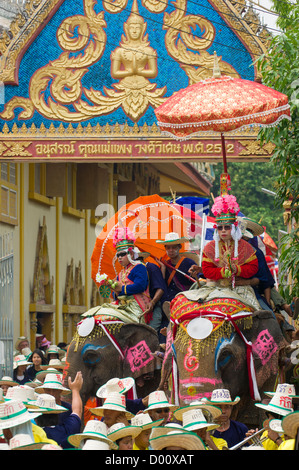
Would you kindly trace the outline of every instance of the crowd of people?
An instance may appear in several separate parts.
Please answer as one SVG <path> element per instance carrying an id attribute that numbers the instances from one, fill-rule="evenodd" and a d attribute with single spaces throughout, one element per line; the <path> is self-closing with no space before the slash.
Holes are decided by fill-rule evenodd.
<path id="1" fill-rule="evenodd" d="M 83 383 L 82 373 L 78 372 L 74 380 L 68 379 L 68 387 L 63 386 L 61 370 L 49 366 L 46 375 L 40 379 L 21 386 L 9 377 L 3 377 L 0 382 L 1 397 L 0 404 L 0 450 L 25 450 L 32 449 L 59 450 L 70 449 L 120 451 L 197 450 L 295 450 L 299 426 L 299 413 L 296 409 L 299 399 L 293 384 L 279 384 L 275 392 L 267 392 L 270 398 L 268 402 L 258 402 L 254 404 L 265 412 L 265 419 L 262 430 L 248 429 L 244 423 L 231 419 L 233 409 L 240 401 L 239 396 L 232 399 L 228 389 L 215 389 L 210 397 L 182 406 L 172 404 L 164 391 L 158 390 L 152 392 L 144 399 L 135 404 L 127 398 L 127 393 L 134 385 L 134 378 L 112 378 L 97 391 L 102 398 L 100 405 L 89 409 L 89 419 L 85 419 L 84 407 L 80 393 Z"/>
<path id="2" fill-rule="evenodd" d="M 66 385 L 62 380 L 67 344 L 52 345 L 43 335 L 38 335 L 35 349 L 31 352 L 28 340 L 24 337 L 18 339 L 15 348 L 13 377 L 4 376 L 0 381 L 0 449 L 55 449 L 60 450 L 72 448 L 87 450 L 216 450 L 239 449 L 298 450 L 299 411 L 297 411 L 299 397 L 293 384 L 285 383 L 278 384 L 275 391 L 269 391 L 267 399 L 254 404 L 265 414 L 262 430 L 250 429 L 243 423 L 231 419 L 233 408 L 240 402 L 240 397 L 231 397 L 229 390 L 220 388 L 213 391 L 210 398 L 179 406 L 173 404 L 164 390 L 155 390 L 143 399 L 129 400 L 126 393 L 134 386 L 134 378 L 113 377 L 97 391 L 97 400 L 83 404 L 80 393 L 84 378 L 80 370 Z M 153 327 L 159 336 L 162 359 L 165 346 L 165 329 L 169 324 L 171 303 L 178 294 L 197 289 L 197 298 L 204 302 L 215 288 L 229 296 L 239 296 L 252 310 L 269 310 L 279 323 L 284 337 L 290 346 L 299 339 L 298 331 L 287 319 L 296 320 L 299 312 L 299 299 L 295 298 L 290 305 L 280 296 L 257 240 L 263 229 L 257 222 L 247 218 L 238 219 L 239 208 L 233 196 L 221 196 L 215 200 L 213 208 L 216 222 L 213 240 L 205 246 L 200 267 L 194 254 L 181 252 L 182 246 L 187 239 L 174 232 L 166 234 L 165 239 L 156 241 L 165 246 L 165 256 L 156 263 L 147 262 L 148 253 L 141 253 L 134 244 L 134 236 L 126 230 L 120 230 L 115 237 L 115 256 L 122 268 L 114 282 L 109 284 L 113 293 L 113 300 L 102 305 L 100 311 L 104 314 L 114 315 L 125 322 L 145 323 Z"/>

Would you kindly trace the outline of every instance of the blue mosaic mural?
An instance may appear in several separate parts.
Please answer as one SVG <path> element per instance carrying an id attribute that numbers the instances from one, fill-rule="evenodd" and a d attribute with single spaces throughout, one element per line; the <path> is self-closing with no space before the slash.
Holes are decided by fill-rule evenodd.
<path id="1" fill-rule="evenodd" d="M 223 74 L 227 73 L 251 80 L 255 79 L 251 56 L 239 38 L 207 0 L 179 0 L 172 2 L 153 0 L 120 0 L 121 10 L 112 14 L 113 2 L 93 2 L 89 0 L 65 0 L 25 53 L 19 66 L 19 86 L 5 85 L 5 107 L 0 105 L 1 129 L 5 121 L 10 129 L 15 122 L 19 128 L 25 121 L 27 128 L 34 124 L 38 127 L 43 123 L 47 128 L 53 122 L 56 128 L 62 123 L 66 128 L 70 122 L 75 127 L 79 122 L 83 125 L 125 124 L 151 125 L 157 121 L 153 109 L 175 92 L 195 81 L 206 78 L 212 74 L 214 50 L 220 58 L 219 65 Z M 26 111 L 25 119 L 21 119 L 22 109 Z M 82 48 L 74 49 L 81 44 Z"/>

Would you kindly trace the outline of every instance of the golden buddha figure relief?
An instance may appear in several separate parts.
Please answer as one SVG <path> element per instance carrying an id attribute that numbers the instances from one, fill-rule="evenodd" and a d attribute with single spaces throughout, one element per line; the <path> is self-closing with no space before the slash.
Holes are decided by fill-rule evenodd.
<path id="1" fill-rule="evenodd" d="M 149 79 L 154 78 L 158 75 L 157 62 L 157 53 L 149 44 L 146 32 L 146 24 L 143 19 L 139 14 L 136 0 L 134 0 L 132 10 L 128 19 L 124 24 L 124 34 L 119 46 L 111 54 L 111 75 L 114 79 L 118 79 L 120 83 L 114 84 L 115 89 L 126 94 L 122 106 L 127 115 L 131 117 L 134 121 L 138 120 L 150 104 L 156 107 L 164 101 L 163 96 L 167 88 L 156 89 L 156 84 L 152 84 Z"/>
<path id="2" fill-rule="evenodd" d="M 157 67 L 157 55 L 155 50 L 149 46 L 149 43 L 145 34 L 146 28 L 146 24 L 143 19 L 138 13 L 138 9 L 136 1 L 134 0 L 132 11 L 124 26 L 125 35 L 122 36 L 122 40 L 119 47 L 114 50 L 111 54 L 111 76 L 116 79 L 122 79 L 134 76 L 134 77 L 155 78 L 158 72 Z"/>

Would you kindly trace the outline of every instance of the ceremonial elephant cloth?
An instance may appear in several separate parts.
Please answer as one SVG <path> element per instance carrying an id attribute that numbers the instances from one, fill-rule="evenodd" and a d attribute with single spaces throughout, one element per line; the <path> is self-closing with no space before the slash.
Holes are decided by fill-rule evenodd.
<path id="1" fill-rule="evenodd" d="M 171 303 L 171 318 L 174 322 L 184 316 L 194 313 L 198 313 L 198 317 L 200 317 L 200 312 L 213 312 L 217 311 L 232 317 L 239 312 L 245 312 L 252 313 L 260 307 L 251 288 L 252 295 L 245 303 L 243 297 L 236 292 L 237 288 L 233 291 L 228 288 L 202 287 L 199 289 L 195 289 L 181 293 L 175 297 Z M 185 350 L 188 343 L 192 344 L 192 350 L 195 355 L 208 353 L 214 348 L 221 337 L 228 337 L 234 329 L 232 323 L 218 318 L 209 317 L 213 325 L 213 329 L 210 335 L 203 340 L 196 340 L 191 338 L 187 333 L 186 329 L 190 320 L 186 320 L 181 322 L 176 334 L 175 341 L 175 347 L 183 351 Z M 249 314 L 248 317 L 241 320 L 237 320 L 237 322 L 243 322 L 245 328 L 250 328 L 252 325 L 252 319 Z M 244 292 L 244 285 L 239 289 Z"/>

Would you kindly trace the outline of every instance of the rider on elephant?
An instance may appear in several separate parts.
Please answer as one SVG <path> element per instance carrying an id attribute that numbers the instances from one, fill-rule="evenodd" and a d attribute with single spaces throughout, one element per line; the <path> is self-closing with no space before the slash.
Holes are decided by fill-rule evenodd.
<path id="1" fill-rule="evenodd" d="M 236 218 L 240 208 L 234 195 L 225 194 L 216 198 L 212 207 L 212 211 L 216 218 L 216 222 L 213 240 L 206 245 L 203 251 L 202 266 L 202 271 L 206 279 L 205 285 L 198 289 L 184 293 L 189 300 L 199 300 L 206 301 L 215 298 L 234 298 L 243 302 L 254 310 L 259 310 L 260 306 L 258 302 L 253 288 L 243 281 L 252 277 L 258 272 L 258 262 L 254 248 L 242 238 L 242 234 Z"/>
<path id="2" fill-rule="evenodd" d="M 138 255 L 137 250 L 135 253 L 134 236 L 126 227 L 120 227 L 116 230 L 113 241 L 116 252 L 115 259 L 117 258 L 119 263 L 122 267 L 116 279 L 110 286 L 113 292 L 114 300 L 110 303 L 105 303 L 97 310 L 97 314 L 113 316 L 127 323 L 133 322 L 140 323 L 146 323 L 147 319 L 145 313 L 148 309 L 151 300 L 149 293 L 149 283 L 147 270 L 143 263 L 137 259 Z"/>

